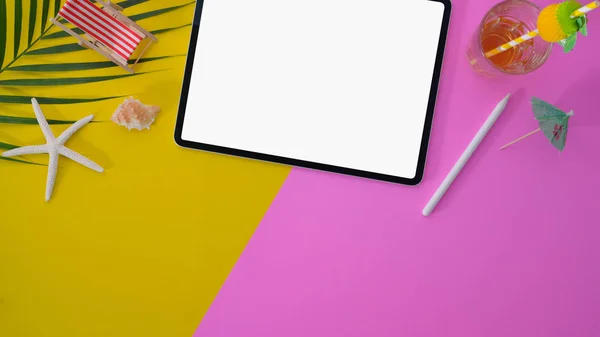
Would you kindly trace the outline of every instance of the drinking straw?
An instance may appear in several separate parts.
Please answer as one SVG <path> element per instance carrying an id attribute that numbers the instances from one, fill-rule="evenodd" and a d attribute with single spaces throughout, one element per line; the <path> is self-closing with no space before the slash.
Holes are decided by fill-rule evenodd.
<path id="1" fill-rule="evenodd" d="M 539 35 L 539 31 L 540 30 L 536 29 L 523 35 L 496 48 L 489 51 L 485 53 L 485 57 L 488 58 L 492 57 L 501 53 L 518 45 Z M 596 0 L 588 4 L 575 11 L 571 14 L 571 18 L 579 17 L 584 15 L 590 11 L 599 7 L 600 7 L 600 0 Z"/>
<path id="2" fill-rule="evenodd" d="M 571 18 L 573 18 L 581 16 L 596 8 L 600 7 L 600 1 L 597 0 L 593 2 L 586 5 L 572 13 Z"/>
<path id="3" fill-rule="evenodd" d="M 501 53 L 518 45 L 539 35 L 539 31 L 540 30 L 536 29 L 523 35 L 498 47 L 487 52 L 485 55 L 486 58 L 489 58 Z"/>

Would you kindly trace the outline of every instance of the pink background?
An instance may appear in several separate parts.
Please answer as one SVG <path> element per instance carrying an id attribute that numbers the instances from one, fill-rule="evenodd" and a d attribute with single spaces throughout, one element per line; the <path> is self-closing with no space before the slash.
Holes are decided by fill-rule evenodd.
<path id="1" fill-rule="evenodd" d="M 195 336 L 212 337 L 378 336 L 469 337 L 600 336 L 600 109 L 597 105 L 600 85 L 600 13 L 591 13 L 590 37 L 581 39 L 573 53 L 566 55 L 557 47 L 544 68 L 530 75 L 489 80 L 477 77 L 469 67 L 464 54 L 470 36 L 487 9 L 496 2 L 489 0 L 455 0 L 425 178 L 419 187 L 409 187 L 302 169 L 293 170 L 199 328 Z M 498 152 L 500 145 L 537 128 L 528 100 L 534 95 L 567 110 L 574 109 L 565 152 L 559 154 L 540 133 L 508 149 Z M 498 101 L 509 92 L 514 93 L 510 104 L 430 218 L 421 217 L 422 208 Z"/>

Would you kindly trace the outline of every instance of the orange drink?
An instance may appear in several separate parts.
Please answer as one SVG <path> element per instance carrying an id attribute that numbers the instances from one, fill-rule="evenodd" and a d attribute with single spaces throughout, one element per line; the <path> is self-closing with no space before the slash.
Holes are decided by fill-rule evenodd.
<path id="1" fill-rule="evenodd" d="M 546 60 L 550 54 L 552 45 L 540 38 L 536 38 L 523 42 L 517 46 L 489 58 L 485 58 L 485 53 L 536 29 L 536 21 L 541 9 L 532 3 L 524 0 L 508 0 L 498 4 L 487 12 L 470 42 L 467 54 L 470 63 L 477 72 L 490 76 L 501 74 L 524 74 L 538 69 Z"/>

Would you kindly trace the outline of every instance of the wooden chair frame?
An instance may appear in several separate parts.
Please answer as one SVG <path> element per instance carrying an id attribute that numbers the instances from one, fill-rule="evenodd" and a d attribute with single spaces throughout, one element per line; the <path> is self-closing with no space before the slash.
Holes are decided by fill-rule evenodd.
<path id="1" fill-rule="evenodd" d="M 58 21 L 62 17 L 58 15 L 54 18 L 50 19 L 51 22 L 72 36 L 79 40 L 78 44 L 83 47 L 87 47 L 96 51 L 124 69 L 133 74 L 135 72 L 133 68 L 145 53 L 152 43 L 156 43 L 157 39 L 155 36 L 121 13 L 123 8 L 109 1 L 97 0 L 92 0 L 102 5 L 103 10 L 130 28 L 144 36 L 143 40 L 148 38 L 148 42 L 132 66 L 129 66 L 128 60 L 124 64 L 120 59 L 115 56 L 115 53 L 99 41 L 90 36 L 86 33 L 87 40 Z"/>

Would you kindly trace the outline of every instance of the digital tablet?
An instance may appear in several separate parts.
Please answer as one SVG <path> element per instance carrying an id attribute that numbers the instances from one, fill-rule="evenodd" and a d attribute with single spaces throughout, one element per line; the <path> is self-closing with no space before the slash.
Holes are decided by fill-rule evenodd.
<path id="1" fill-rule="evenodd" d="M 450 14 L 450 0 L 198 0 L 196 7 L 174 139 L 179 146 L 405 184 L 416 185 L 422 180 Z"/>

